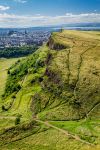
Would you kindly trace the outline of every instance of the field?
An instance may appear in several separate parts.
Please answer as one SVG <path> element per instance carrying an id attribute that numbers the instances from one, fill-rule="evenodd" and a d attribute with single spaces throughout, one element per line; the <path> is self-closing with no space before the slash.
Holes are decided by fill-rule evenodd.
<path id="1" fill-rule="evenodd" d="M 100 150 L 100 82 L 100 33 L 92 31 L 67 31 L 63 31 L 58 33 L 52 33 L 51 37 L 47 44 L 43 46 L 33 54 L 17 62 L 18 59 L 0 59 L 0 97 L 3 93 L 3 99 L 1 96 L 0 103 L 0 145 L 3 150 L 15 150 L 19 149 L 26 150 L 90 150 Z M 16 119 L 20 119 L 20 123 L 16 124 Z"/>

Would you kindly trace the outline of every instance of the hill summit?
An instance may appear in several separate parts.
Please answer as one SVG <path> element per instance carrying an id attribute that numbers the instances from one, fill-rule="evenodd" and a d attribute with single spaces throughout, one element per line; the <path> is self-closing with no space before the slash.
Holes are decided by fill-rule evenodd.
<path id="1" fill-rule="evenodd" d="M 15 115 L 19 113 L 23 116 L 27 117 L 32 116 L 37 116 L 38 118 L 52 120 L 78 120 L 87 117 L 91 114 L 92 117 L 99 116 L 98 110 L 100 106 L 100 49 L 99 51 L 100 45 L 100 36 L 98 32 L 74 31 L 65 31 L 52 33 L 50 38 L 46 45 L 43 46 L 33 54 L 23 60 L 19 61 L 8 70 L 8 77 L 5 89 L 5 93 L 3 95 L 4 103 L 3 110 L 9 110 L 9 113 Z"/>

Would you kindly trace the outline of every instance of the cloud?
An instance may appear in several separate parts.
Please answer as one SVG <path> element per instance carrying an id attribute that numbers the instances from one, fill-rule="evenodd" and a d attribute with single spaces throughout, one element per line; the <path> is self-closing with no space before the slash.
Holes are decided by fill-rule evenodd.
<path id="1" fill-rule="evenodd" d="M 66 13 L 65 15 L 57 16 L 59 15 L 55 16 L 44 16 L 39 14 L 33 15 L 18 15 L 3 13 L 1 13 L 0 16 L 0 27 L 25 27 L 36 26 L 55 25 L 61 24 L 78 23 L 82 23 L 86 22 L 88 23 L 99 22 L 100 24 L 100 13 L 88 13 L 78 14 Z"/>
<path id="2" fill-rule="evenodd" d="M 0 11 L 4 11 L 10 9 L 10 8 L 11 7 L 7 6 L 0 5 Z"/>
<path id="3" fill-rule="evenodd" d="M 26 3 L 28 1 L 26 0 L 13 0 L 16 2 L 22 3 Z"/>

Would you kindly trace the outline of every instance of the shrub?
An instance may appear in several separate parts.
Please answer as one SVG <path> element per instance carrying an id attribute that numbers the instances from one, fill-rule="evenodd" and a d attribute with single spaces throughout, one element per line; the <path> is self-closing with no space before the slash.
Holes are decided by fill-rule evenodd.
<path id="1" fill-rule="evenodd" d="M 38 81 L 39 79 L 39 82 L 42 82 L 43 81 L 43 77 L 39 77 Z"/>
<path id="2" fill-rule="evenodd" d="M 16 97 L 15 93 L 13 96 L 12 94 L 12 98 L 15 99 Z"/>
<path id="3" fill-rule="evenodd" d="M 8 70 L 7 74 L 10 74 L 10 70 Z"/>
<path id="4" fill-rule="evenodd" d="M 7 111 L 7 110 L 4 105 L 2 105 L 2 109 L 3 111 Z"/>
<path id="5" fill-rule="evenodd" d="M 21 115 L 18 115 L 15 120 L 15 125 L 21 124 L 20 123 L 21 119 Z"/>
<path id="6" fill-rule="evenodd" d="M 5 90 L 5 96 L 7 96 L 14 92 L 18 92 L 21 88 L 20 84 L 17 83 L 12 80 L 12 84 L 11 81 L 7 82 Z"/>
<path id="7" fill-rule="evenodd" d="M 45 62 L 43 60 L 39 59 L 36 61 L 35 68 L 37 68 L 45 66 Z"/>

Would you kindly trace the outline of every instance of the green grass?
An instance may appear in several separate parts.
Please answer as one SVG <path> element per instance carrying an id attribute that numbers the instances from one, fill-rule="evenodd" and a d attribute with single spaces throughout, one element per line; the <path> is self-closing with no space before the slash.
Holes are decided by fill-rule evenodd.
<path id="1" fill-rule="evenodd" d="M 3 118 L 3 116 L 7 116 L 8 115 L 7 111 L 4 115 L 2 112 L 2 109 L 1 108 L 3 104 L 3 99 L 2 101 L 1 97 L 4 92 L 6 82 L 7 78 L 7 75 L 8 69 L 20 59 L 23 59 L 21 58 L 17 58 L 7 59 L 1 58 L 0 61 L 0 130 L 2 130 L 2 128 L 7 128 L 13 126 L 15 124 L 15 120 L 10 118 Z"/>
<path id="2" fill-rule="evenodd" d="M 49 129 L 44 132 L 39 132 L 41 133 L 34 134 L 20 141 L 13 142 L 1 147 L 2 148 L 5 150 L 17 149 L 28 150 L 32 150 L 30 149 L 35 150 L 88 150 L 86 149 L 91 150 L 99 150 L 100 147 L 98 146 L 94 146 L 96 147 L 92 146 L 92 147 L 79 142 L 69 137 L 68 137 L 62 133 L 61 133 L 58 131 L 51 129 Z"/>
<path id="3" fill-rule="evenodd" d="M 49 49 L 49 47 L 45 45 L 37 51 L 32 55 L 15 65 L 9 69 L 10 74 L 9 74 L 6 86 L 5 95 L 5 104 L 4 102 L 5 107 L 9 108 L 10 102 L 12 103 L 12 95 L 14 94 L 16 98 L 15 99 L 12 108 L 7 113 L 15 115 L 19 112 L 26 117 L 32 116 L 27 105 L 29 105 L 30 107 L 31 101 L 35 100 L 34 96 L 38 93 L 38 97 L 40 97 L 39 104 L 38 101 L 35 109 L 37 109 L 40 117 L 41 118 L 52 120 L 52 119 L 59 120 L 75 120 L 83 118 L 100 102 L 99 99 L 100 95 L 99 92 L 100 86 L 97 84 L 100 82 L 99 73 L 99 60 L 100 52 L 98 51 L 99 47 L 99 36 L 98 36 L 91 32 L 64 31 L 60 33 L 53 33 L 51 39 L 53 38 L 54 42 L 49 44 L 55 44 L 55 42 L 65 44 L 70 46 L 64 49 L 58 51 Z M 21 86 L 21 89 L 18 89 L 17 86 Z M 15 92 L 14 85 L 17 89 Z M 38 80 L 42 79 L 42 83 Z M 87 40 L 87 36 L 90 38 Z M 34 109 L 33 112 L 34 115 Z"/>
<path id="4" fill-rule="evenodd" d="M 100 135 L 99 126 L 100 120 L 92 120 L 86 119 L 88 120 L 73 121 L 51 121 L 50 123 L 58 127 L 68 131 L 73 134 L 77 134 L 78 135 L 83 139 L 92 143 L 100 144 Z"/>
<path id="5" fill-rule="evenodd" d="M 4 127 L 7 128 L 11 127 L 15 125 L 15 119 L 5 118 L 0 118 L 0 130 L 1 132 Z"/>
<path id="6" fill-rule="evenodd" d="M 0 61 L 0 97 L 2 95 L 4 90 L 7 77 L 7 69 L 13 65 L 18 59 L 19 61 L 19 58 L 7 59 L 1 58 Z"/>
<path id="7" fill-rule="evenodd" d="M 100 67 L 100 54 L 99 47 L 100 43 L 99 41 L 100 37 L 99 36 L 98 37 L 96 32 L 68 31 L 64 31 L 61 33 L 53 33 L 51 39 L 53 38 L 54 42 L 52 43 L 50 40 L 49 46 L 53 48 L 53 45 L 57 40 L 57 42 L 69 44 L 70 49 L 58 50 L 51 50 L 51 52 L 53 56 L 51 62 L 48 67 L 48 69 L 49 75 L 47 75 L 49 79 L 44 80 L 46 87 L 45 85 L 44 92 L 46 89 L 47 93 L 46 94 L 51 92 L 51 97 L 55 96 L 54 97 L 54 99 L 50 98 L 51 101 L 55 102 L 50 104 L 45 110 L 40 113 L 39 112 L 39 117 L 42 118 L 52 120 L 52 119 L 59 120 L 73 120 L 81 118 L 84 118 L 90 112 L 92 113 L 93 108 L 96 108 L 97 104 L 99 108 L 100 108 L 98 104 L 100 103 L 100 85 L 98 84 L 100 81 L 100 71 L 99 73 Z M 98 113 L 98 118 L 100 113 Z M 57 82 L 59 83 L 54 83 Z"/>
<path id="8" fill-rule="evenodd" d="M 7 90 L 8 90 L 9 93 L 10 88 L 13 88 L 12 83 L 15 85 L 16 85 L 16 78 L 18 83 L 19 82 L 21 89 L 18 91 L 8 94 L 8 96 L 2 100 L 3 102 L 1 106 L 4 105 L 5 108 L 9 108 L 8 111 L 3 111 L 2 114 L 4 116 L 16 116 L 19 114 L 23 116 L 21 117 L 27 120 L 30 120 L 32 117 L 32 113 L 30 109 L 30 105 L 32 101 L 32 97 L 33 97 L 35 93 L 37 93 L 41 91 L 41 87 L 38 80 L 42 77 L 45 71 L 45 65 L 42 67 L 40 62 L 45 60 L 48 53 L 48 48 L 46 48 L 43 52 L 43 48 L 42 48 L 37 51 L 37 52 L 23 60 L 10 67 L 9 72 L 12 74 L 8 75 L 6 87 L 7 87 L 7 84 L 12 86 L 8 86 Z M 7 91 L 5 91 L 5 95 L 7 95 Z M 35 69 L 36 71 L 37 72 L 33 73 Z M 14 73 L 15 75 L 11 75 Z M 14 78 L 13 80 L 13 76 L 15 76 Z M 16 72 L 18 73 L 15 74 L 15 72 Z M 27 68 L 27 73 L 26 71 Z M 13 97 L 14 94 L 14 99 Z M 34 81 L 36 82 L 33 82 Z"/>
<path id="9" fill-rule="evenodd" d="M 88 150 L 92 149 L 91 147 L 67 136 L 60 132 L 50 128 L 42 124 L 38 124 L 30 129 L 26 129 L 24 133 L 22 128 L 22 124 L 28 124 L 33 118 L 37 117 L 42 120 L 47 121 L 56 126 L 65 130 L 68 130 L 70 133 L 78 135 L 86 141 L 91 143 L 96 144 L 93 148 L 93 150 L 99 150 L 100 130 L 99 124 L 100 110 L 100 68 L 100 39 L 99 32 L 71 31 L 64 31 L 59 33 L 52 33 L 51 40 L 48 44 L 43 46 L 33 54 L 22 60 L 15 63 L 16 59 L 6 60 L 4 59 L 0 61 L 0 69 L 2 73 L 0 77 L 1 82 L 0 95 L 4 94 L 2 100 L 0 100 L 0 117 L 0 131 L 4 130 L 4 128 L 8 128 L 8 132 L 1 136 L 1 143 L 6 141 L 6 134 L 8 138 L 7 141 L 10 142 L 6 145 L 3 145 L 3 149 L 22 149 L 45 150 L 84 150 Z M 15 120 L 18 115 L 21 115 L 21 123 L 15 127 Z M 9 110 L 5 111 L 1 110 L 3 104 Z M 14 127 L 14 130 L 11 129 L 11 135 L 9 132 L 9 128 Z M 36 126 L 40 129 L 33 132 Z M 7 70 L 9 67 L 9 73 L 7 77 Z"/>
<path id="10" fill-rule="evenodd" d="M 2 99 L 1 98 L 1 97 L 4 92 L 5 87 L 7 78 L 7 73 L 9 68 L 14 64 L 15 64 L 15 61 L 16 63 L 19 59 L 23 59 L 21 58 L 15 58 L 9 59 L 1 58 L 0 61 L 0 113 L 2 111 L 1 108 L 1 107 L 3 103 Z"/>

